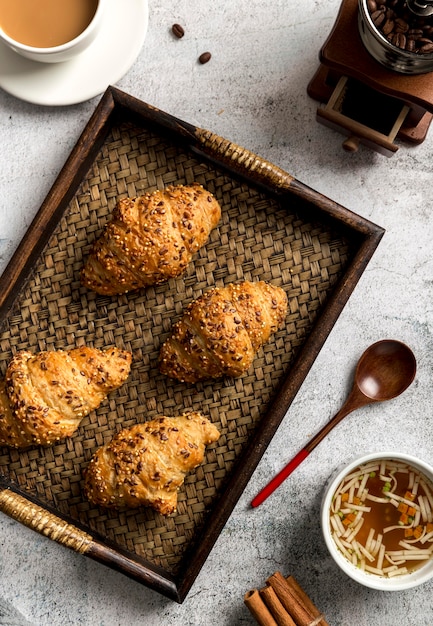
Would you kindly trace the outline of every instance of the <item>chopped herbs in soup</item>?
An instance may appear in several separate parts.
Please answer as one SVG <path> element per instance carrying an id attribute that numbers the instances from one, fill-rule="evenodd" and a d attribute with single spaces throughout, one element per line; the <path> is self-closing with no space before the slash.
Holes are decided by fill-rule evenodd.
<path id="1" fill-rule="evenodd" d="M 410 466 L 401 462 L 387 461 L 373 461 L 361 466 L 345 477 L 334 494 L 330 512 L 330 521 L 332 536 L 338 548 L 348 560 L 358 567 L 367 572 L 381 576 L 392 577 L 408 573 L 420 567 L 433 553 L 433 485 L 422 473 Z"/>

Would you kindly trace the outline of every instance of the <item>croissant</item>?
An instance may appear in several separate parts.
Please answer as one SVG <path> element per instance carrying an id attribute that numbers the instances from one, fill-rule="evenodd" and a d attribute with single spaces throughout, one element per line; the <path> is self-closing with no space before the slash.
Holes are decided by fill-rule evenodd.
<path id="1" fill-rule="evenodd" d="M 178 276 L 185 271 L 193 256 L 206 242 L 212 229 L 217 225 L 221 216 L 221 208 L 216 199 L 197 182 L 189 186 L 170 186 L 162 191 L 156 191 L 137 198 L 127 198 L 119 200 L 110 220 L 100 238 L 94 242 L 89 257 L 81 271 L 81 283 L 89 289 L 103 295 L 116 295 L 147 286 L 157 284 Z"/>
<path id="2" fill-rule="evenodd" d="M 0 444 L 16 448 L 23 448 L 33 445 L 49 446 L 61 439 L 72 435 L 78 427 L 83 417 L 99 406 L 109 393 L 121 386 L 130 374 L 131 356 L 129 352 L 113 348 L 104 351 L 88 347 L 80 347 L 67 351 L 43 351 L 34 355 L 28 351 L 18 352 L 11 360 L 8 365 L 5 378 L 0 382 Z"/>
<path id="3" fill-rule="evenodd" d="M 225 287 L 210 289 L 189 305 L 183 316 L 173 327 L 171 336 L 165 341 L 160 350 L 159 361 L 159 368 L 162 373 L 181 381 L 194 383 L 202 380 L 225 376 L 240 377 L 251 365 L 257 351 L 281 325 L 287 313 L 287 297 L 283 289 L 262 281 L 256 282 L 246 282 L 231 284 Z"/>
<path id="4" fill-rule="evenodd" d="M 84 472 L 84 493 L 88 500 L 97 505 L 115 508 L 149 506 L 162 515 L 170 515 L 176 511 L 178 491 L 184 481 L 185 475 L 203 462 L 205 446 L 218 440 L 220 434 L 217 428 L 197 411 L 171 418 L 163 416 L 121 431 L 107 444 L 96 451 Z"/>

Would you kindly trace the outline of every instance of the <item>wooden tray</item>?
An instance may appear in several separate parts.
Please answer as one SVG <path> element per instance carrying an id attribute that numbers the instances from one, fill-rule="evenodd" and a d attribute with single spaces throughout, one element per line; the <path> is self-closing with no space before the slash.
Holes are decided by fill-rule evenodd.
<path id="1" fill-rule="evenodd" d="M 68 349 L 85 343 L 101 348 L 113 344 L 133 351 L 133 366 L 128 382 L 83 421 L 75 436 L 47 449 L 35 448 L 23 452 L 0 448 L 0 510 L 52 539 L 113 568 L 176 601 L 183 601 L 258 463 L 385 231 L 301 183 L 285 172 L 248 151 L 205 130 L 177 119 L 109 86 L 0 281 L 0 375 L 4 375 L 10 357 L 19 350 Z M 222 220 L 183 277 L 143 291 L 111 298 L 98 296 L 80 286 L 79 273 L 92 241 L 99 235 L 119 197 L 138 194 L 174 183 L 189 183 L 196 180 L 216 195 L 222 206 Z M 189 475 L 179 493 L 178 514 L 165 519 L 147 508 L 116 512 L 92 507 L 82 496 L 82 471 L 97 447 L 110 440 L 117 430 L 162 414 L 173 416 L 187 409 L 200 410 L 221 429 L 221 440 L 208 448 L 204 464 Z M 265 279 L 286 289 L 290 303 L 286 326 L 259 352 L 252 368 L 242 377 L 188 386 L 161 376 L 156 365 L 159 348 L 184 306 L 207 288 L 243 279 Z"/>

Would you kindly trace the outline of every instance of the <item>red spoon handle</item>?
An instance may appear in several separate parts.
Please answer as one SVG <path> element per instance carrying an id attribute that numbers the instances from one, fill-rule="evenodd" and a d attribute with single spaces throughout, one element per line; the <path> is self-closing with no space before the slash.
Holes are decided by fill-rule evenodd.
<path id="1" fill-rule="evenodd" d="M 310 453 L 306 448 L 304 448 L 296 454 L 290 462 L 266 485 L 252 501 L 251 505 L 253 508 L 258 506 L 266 500 L 281 484 L 298 466 Z"/>

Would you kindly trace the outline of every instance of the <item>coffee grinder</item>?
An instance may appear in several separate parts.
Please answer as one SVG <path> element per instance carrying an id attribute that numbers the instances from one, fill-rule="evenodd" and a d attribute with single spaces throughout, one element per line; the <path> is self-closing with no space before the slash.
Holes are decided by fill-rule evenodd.
<path id="1" fill-rule="evenodd" d="M 357 152 L 360 143 L 390 158 L 397 150 L 396 138 L 414 144 L 420 144 L 425 140 L 433 115 L 433 53 L 422 56 L 396 48 L 377 30 L 368 11 L 367 0 L 343 0 L 335 23 L 319 54 L 320 65 L 307 87 L 308 95 L 323 104 L 317 109 L 317 121 L 347 136 L 342 145 L 347 152 Z M 433 11 L 433 0 L 406 0 L 407 4 L 417 5 L 409 8 L 428 21 Z"/>

